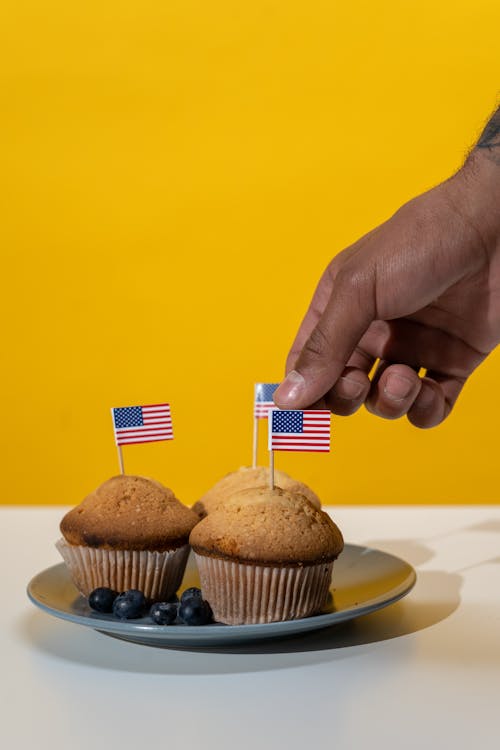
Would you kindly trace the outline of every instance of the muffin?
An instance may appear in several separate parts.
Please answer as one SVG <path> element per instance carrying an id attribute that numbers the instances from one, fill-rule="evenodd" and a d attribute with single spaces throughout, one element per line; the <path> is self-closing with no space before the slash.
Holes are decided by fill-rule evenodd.
<path id="1" fill-rule="evenodd" d="M 242 490 L 269 486 L 269 467 L 257 466 L 259 467 L 242 467 L 237 470 L 226 475 L 212 487 L 192 506 L 192 509 L 201 519 L 224 504 L 226 500 L 236 493 Z M 274 475 L 275 485 L 283 489 L 302 494 L 310 501 L 312 505 L 319 509 L 321 505 L 319 498 L 313 490 L 305 484 L 294 479 L 284 472 L 275 470 Z"/>
<path id="2" fill-rule="evenodd" d="M 56 544 L 79 591 L 86 596 L 95 588 L 103 586 L 119 591 L 138 589 L 150 600 L 166 600 L 177 590 L 182 580 L 189 552 L 188 536 L 199 519 L 194 512 L 181 503 L 172 491 L 154 480 L 139 476 L 121 475 L 107 480 L 64 516 L 59 527 L 63 537 Z"/>
<path id="3" fill-rule="evenodd" d="M 191 532 L 190 543 L 194 551 L 199 571 L 203 596 L 209 603 L 217 621 L 231 625 L 262 623 L 302 618 L 319 612 L 326 602 L 331 581 L 333 563 L 343 549 L 342 533 L 327 514 L 316 508 L 301 494 L 279 488 L 259 488 L 241 491 L 203 519 Z"/>

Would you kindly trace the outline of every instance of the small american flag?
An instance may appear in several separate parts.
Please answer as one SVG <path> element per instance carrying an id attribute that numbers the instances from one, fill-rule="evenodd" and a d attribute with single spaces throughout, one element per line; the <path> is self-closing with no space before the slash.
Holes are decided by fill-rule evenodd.
<path id="1" fill-rule="evenodd" d="M 330 421 L 331 415 L 328 410 L 271 410 L 269 421 L 269 450 L 294 451 L 329 452 L 330 448 Z"/>
<path id="2" fill-rule="evenodd" d="M 127 407 L 112 408 L 113 425 L 116 445 L 143 443 L 173 439 L 173 434 L 170 407 L 169 403 Z"/>
<path id="3" fill-rule="evenodd" d="M 276 408 L 273 399 L 273 395 L 280 383 L 256 383 L 255 386 L 254 411 L 254 417 L 258 419 L 261 418 L 267 418 L 270 410 Z"/>

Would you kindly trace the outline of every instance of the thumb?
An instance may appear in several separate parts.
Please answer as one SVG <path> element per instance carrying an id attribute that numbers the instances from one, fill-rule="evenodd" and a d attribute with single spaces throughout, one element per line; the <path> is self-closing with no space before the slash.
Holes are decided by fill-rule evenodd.
<path id="1" fill-rule="evenodd" d="M 375 313 L 375 298 L 373 282 L 356 273 L 340 271 L 333 281 L 330 297 L 319 319 L 303 345 L 295 361 L 294 369 L 289 372 L 274 394 L 274 401 L 279 408 L 288 409 L 303 409 L 318 401 L 325 396 L 341 375 L 349 359 L 366 330 L 374 319 Z"/>

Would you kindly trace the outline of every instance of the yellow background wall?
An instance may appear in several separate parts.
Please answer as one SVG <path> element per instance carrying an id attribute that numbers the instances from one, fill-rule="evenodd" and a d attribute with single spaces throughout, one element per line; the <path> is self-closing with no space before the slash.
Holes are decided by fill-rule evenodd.
<path id="1" fill-rule="evenodd" d="M 390 215 L 404 201 L 444 179 L 459 166 L 496 103 L 500 69 L 498 41 L 500 10 L 497 0 L 295 1 L 171 0 L 115 1 L 3 0 L 0 11 L 0 121 L 2 272 L 2 424 L 0 454 L 3 464 L 2 503 L 73 503 L 118 469 L 109 407 L 170 400 L 176 437 L 173 442 L 123 448 L 127 472 L 154 476 L 173 487 L 188 504 L 223 474 L 250 461 L 253 382 L 280 380 L 286 354 L 322 269 L 335 253 Z M 276 465 L 310 483 L 328 503 L 499 502 L 498 457 L 500 354 L 497 350 L 473 377 L 451 417 L 439 428 L 422 433 L 403 420 L 387 423 L 366 413 L 333 420 L 334 447 L 330 455 L 277 454 Z"/>

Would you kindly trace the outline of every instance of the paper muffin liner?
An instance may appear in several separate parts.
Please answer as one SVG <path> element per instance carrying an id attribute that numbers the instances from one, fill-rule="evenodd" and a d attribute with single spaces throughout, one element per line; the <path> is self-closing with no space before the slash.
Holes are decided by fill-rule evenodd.
<path id="1" fill-rule="evenodd" d="M 243 624 L 257 624 L 296 619 L 306 617 L 320 611 L 326 602 L 332 577 L 333 562 L 314 565 L 281 567 L 253 565 L 195 554 L 200 577 L 203 598 L 209 602 L 216 621 L 232 625 Z"/>
<path id="2" fill-rule="evenodd" d="M 88 596 L 93 589 L 100 587 L 107 587 L 119 592 L 134 589 L 140 590 L 147 599 L 158 601 L 166 600 L 177 591 L 182 581 L 190 549 L 188 544 L 174 550 L 161 552 L 155 551 L 111 550 L 72 545 L 61 539 L 55 544 L 66 564 L 75 585 L 84 596 Z"/>

